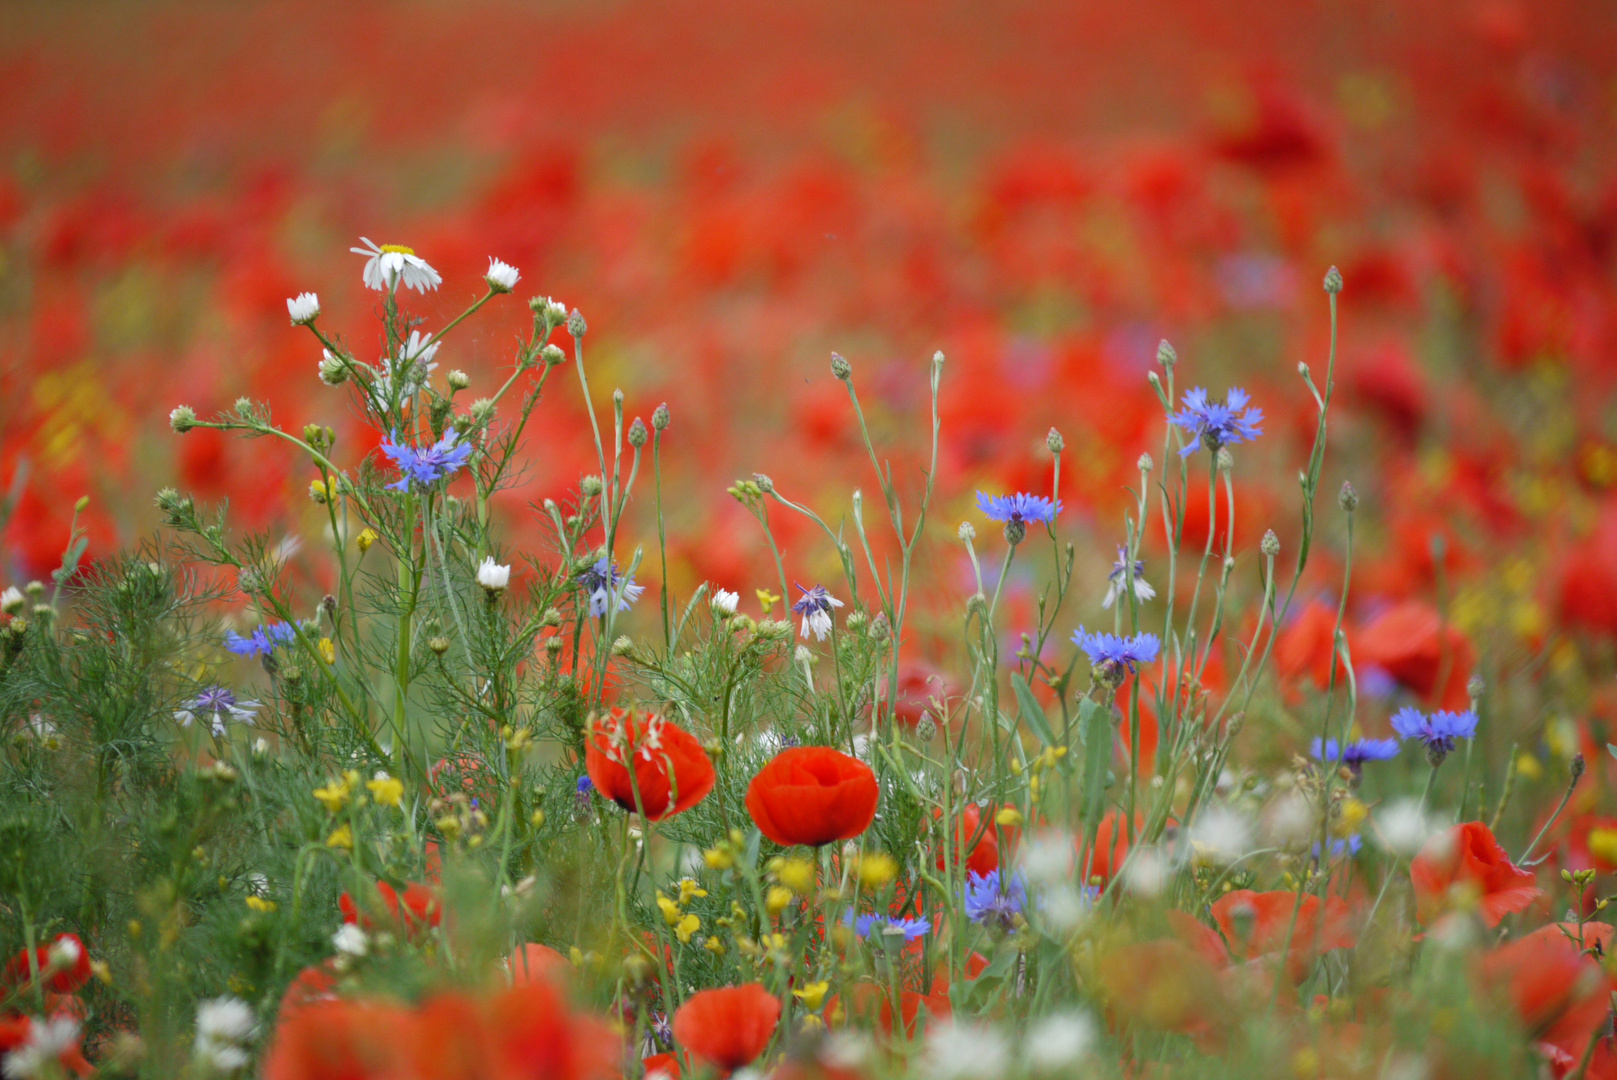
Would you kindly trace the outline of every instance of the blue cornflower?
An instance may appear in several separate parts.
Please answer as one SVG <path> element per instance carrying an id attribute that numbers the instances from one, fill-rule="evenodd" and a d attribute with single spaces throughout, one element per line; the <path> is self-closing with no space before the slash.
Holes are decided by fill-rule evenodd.
<path id="1" fill-rule="evenodd" d="M 1312 741 L 1311 754 L 1315 759 L 1328 764 L 1340 763 L 1348 768 L 1356 778 L 1361 774 L 1364 762 L 1388 760 L 1398 755 L 1399 745 L 1397 739 L 1362 739 L 1347 743 L 1344 748 L 1336 739 L 1322 739 L 1316 738 Z"/>
<path id="2" fill-rule="evenodd" d="M 594 790 L 594 784 L 590 777 L 586 774 L 579 777 L 576 784 L 576 793 L 579 795 L 587 795 Z"/>
<path id="3" fill-rule="evenodd" d="M 1250 396 L 1238 387 L 1229 389 L 1223 404 L 1208 401 L 1207 390 L 1199 387 L 1185 393 L 1182 412 L 1168 415 L 1169 422 L 1184 429 L 1194 437 L 1181 451 L 1181 456 L 1187 456 L 1203 445 L 1215 453 L 1222 447 L 1251 441 L 1261 434 L 1262 409 L 1249 406 Z"/>
<path id="4" fill-rule="evenodd" d="M 996 496 L 990 496 L 979 490 L 977 497 L 979 509 L 990 520 L 1007 523 L 1036 522 L 1049 525 L 1062 510 L 1061 501 L 1024 493 Z"/>
<path id="5" fill-rule="evenodd" d="M 245 657 L 267 656 L 278 646 L 291 644 L 295 640 L 296 632 L 294 627 L 286 623 L 277 622 L 262 625 L 254 629 L 250 635 L 244 636 L 234 631 L 226 632 L 224 645 L 232 653 Z"/>
<path id="6" fill-rule="evenodd" d="M 1023 913 L 1027 900 L 1025 880 L 1017 873 L 1002 883 L 1000 870 L 994 870 L 985 875 L 969 872 L 964 892 L 964 909 L 969 919 L 980 924 L 994 924 L 1010 930 L 1015 927 L 1017 918 Z"/>
<path id="7" fill-rule="evenodd" d="M 844 915 L 843 924 L 853 926 L 860 938 L 869 939 L 873 932 L 886 936 L 902 935 L 906 943 L 922 938 L 933 929 L 928 918 L 903 919 L 871 914 L 857 916 L 850 910 Z"/>
<path id="8" fill-rule="evenodd" d="M 1095 668 L 1110 665 L 1115 670 L 1125 669 L 1131 673 L 1137 671 L 1138 665 L 1152 662 L 1157 658 L 1161 642 L 1156 635 L 1148 633 L 1125 637 L 1100 632 L 1088 633 L 1081 625 L 1072 638 L 1074 644 L 1084 651 Z"/>
<path id="9" fill-rule="evenodd" d="M 473 449 L 471 444 L 460 444 L 458 433 L 451 428 L 434 446 L 418 448 L 398 443 L 398 433 L 394 430 L 390 440 L 382 442 L 381 448 L 403 475 L 399 481 L 386 487 L 393 490 L 408 491 L 412 481 L 419 486 L 429 486 L 444 478 L 452 475 L 465 465 Z"/>
<path id="10" fill-rule="evenodd" d="M 1117 559 L 1108 577 L 1108 588 L 1102 603 L 1103 609 L 1109 609 L 1123 591 L 1129 576 L 1127 550 L 1119 545 Z M 1132 569 L 1132 587 L 1135 598 L 1142 602 L 1152 599 L 1156 595 L 1153 587 L 1143 579 L 1145 564 L 1143 560 L 1135 560 Z"/>
<path id="11" fill-rule="evenodd" d="M 1333 839 L 1330 844 L 1330 852 L 1333 857 L 1337 857 L 1347 854 L 1355 856 L 1362 850 L 1363 841 L 1361 836 L 1354 834 L 1344 839 Z M 1320 845 L 1316 840 L 1312 847 L 1313 855 L 1317 858 L 1320 852 Z"/>
<path id="12" fill-rule="evenodd" d="M 1474 738 L 1478 721 L 1475 714 L 1469 710 L 1462 712 L 1440 711 L 1427 715 L 1412 706 L 1406 706 L 1391 717 L 1391 725 L 1396 734 L 1405 739 L 1416 739 L 1426 747 L 1429 761 L 1435 766 L 1454 749 L 1457 740 Z"/>
<path id="13" fill-rule="evenodd" d="M 797 584 L 802 596 L 792 607 L 792 613 L 802 615 L 801 636 L 806 639 L 812 631 L 817 640 L 824 640 L 833 628 L 833 609 L 844 606 L 843 602 L 833 597 L 823 585 L 806 588 Z"/>
<path id="14" fill-rule="evenodd" d="M 610 595 L 618 598 L 618 611 L 627 611 L 643 592 L 645 587 L 635 585 L 633 577 L 625 579 L 615 562 L 603 557 L 577 576 L 579 583 L 589 594 L 589 613 L 593 618 L 606 616 Z"/>
<path id="15" fill-rule="evenodd" d="M 251 724 L 256 711 L 262 704 L 255 700 L 237 700 L 233 692 L 223 686 L 215 685 L 203 690 L 173 714 L 187 728 L 199 717 L 211 717 L 211 728 L 214 735 L 221 737 L 225 734 L 227 718 Z"/>

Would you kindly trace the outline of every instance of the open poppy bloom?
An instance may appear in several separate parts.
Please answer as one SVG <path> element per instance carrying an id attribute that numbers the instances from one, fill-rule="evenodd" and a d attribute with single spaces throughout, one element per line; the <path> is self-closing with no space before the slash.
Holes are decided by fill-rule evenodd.
<path id="1" fill-rule="evenodd" d="M 1250 960 L 1276 955 L 1284 948 L 1287 956 L 1287 967 L 1294 978 L 1300 978 L 1319 954 L 1336 948 L 1351 948 L 1356 940 L 1348 925 L 1349 917 L 1346 905 L 1339 896 L 1328 896 L 1322 905 L 1320 898 L 1308 892 L 1300 896 L 1293 890 L 1268 891 L 1234 890 L 1224 895 L 1210 907 L 1214 919 L 1237 959 Z"/>
<path id="2" fill-rule="evenodd" d="M 506 963 L 513 985 L 523 985 L 531 981 L 546 980 L 555 983 L 565 980 L 572 970 L 572 966 L 568 959 L 555 949 L 543 944 L 530 942 L 521 946 L 507 958 Z"/>
<path id="3" fill-rule="evenodd" d="M 781 1002 L 757 982 L 737 986 L 705 990 L 692 995 L 674 1014 L 672 1026 L 675 1039 L 693 1054 L 727 1073 L 753 1062 L 764 1052 L 777 1026 L 782 1008 Z"/>
<path id="4" fill-rule="evenodd" d="M 873 820 L 880 792 L 873 771 L 860 761 L 827 747 L 803 747 L 784 750 L 762 768 L 749 785 L 746 801 L 748 812 L 763 834 L 782 846 L 805 845 L 814 846 L 850 839 L 863 833 Z"/>
<path id="5" fill-rule="evenodd" d="M 402 895 L 386 881 L 377 881 L 376 888 L 381 902 L 396 923 L 412 936 L 441 924 L 442 907 L 435 893 L 426 886 L 416 883 L 408 883 Z M 346 891 L 338 900 L 345 924 L 359 924 L 368 929 L 372 927 L 372 921 L 359 907 Z"/>
<path id="6" fill-rule="evenodd" d="M 1413 599 L 1387 609 L 1358 631 L 1351 639 L 1355 663 L 1375 664 L 1388 672 L 1395 680 L 1438 708 L 1456 710 L 1465 708 L 1470 698 L 1465 689 L 1475 663 L 1475 654 L 1467 638 L 1456 628 L 1445 625 L 1436 609 Z M 1444 686 L 1437 685 L 1440 678 L 1445 678 Z"/>
<path id="7" fill-rule="evenodd" d="M 82 940 L 74 933 L 58 934 L 50 944 L 37 946 L 34 952 L 37 970 L 44 978 L 44 987 L 58 994 L 70 994 L 82 987 L 91 977 L 91 961 Z M 24 986 L 31 978 L 31 969 L 27 950 L 22 950 L 7 963 L 4 974 L 4 983 L 9 986 Z"/>
<path id="8" fill-rule="evenodd" d="M 95 1071 L 83 1054 L 80 1045 L 79 1020 L 60 1013 L 48 1020 L 14 1015 L 0 1015 L 0 1060 L 6 1060 L 7 1069 L 6 1076 L 41 1075 L 32 1071 L 22 1072 L 22 1057 L 30 1052 L 30 1044 L 51 1047 L 43 1053 L 51 1055 L 62 1069 L 78 1076 L 89 1076 Z M 42 1027 L 36 1034 L 36 1026 Z"/>
<path id="9" fill-rule="evenodd" d="M 645 818 L 655 821 L 687 810 L 705 798 L 716 782 L 711 760 L 693 736 L 654 713 L 638 721 L 630 711 L 616 707 L 595 719 L 586 746 L 586 770 L 599 793 L 630 812 L 644 812 Z M 634 761 L 632 778 L 627 763 Z"/>
<path id="10" fill-rule="evenodd" d="M 1106 813 L 1099 824 L 1084 879 L 1087 884 L 1102 886 L 1108 883 L 1126 859 L 1129 848 L 1129 833 L 1118 812 L 1114 810 Z M 1140 832 L 1144 827 L 1144 813 L 1136 813 L 1134 833 Z"/>
<path id="11" fill-rule="evenodd" d="M 411 1013 L 394 1005 L 334 999 L 306 1006 L 283 1018 L 277 1027 L 264 1067 L 264 1080 L 380 1080 L 409 1074 L 406 1043 L 399 1034 L 410 1029 Z"/>
<path id="12" fill-rule="evenodd" d="M 1415 894 L 1417 919 L 1430 926 L 1450 905 L 1457 887 L 1475 894 L 1478 914 L 1488 928 L 1495 926 L 1507 915 L 1525 910 L 1541 895 L 1534 875 L 1512 863 L 1487 826 L 1480 822 L 1462 823 L 1430 839 L 1411 862 L 1410 872 Z"/>

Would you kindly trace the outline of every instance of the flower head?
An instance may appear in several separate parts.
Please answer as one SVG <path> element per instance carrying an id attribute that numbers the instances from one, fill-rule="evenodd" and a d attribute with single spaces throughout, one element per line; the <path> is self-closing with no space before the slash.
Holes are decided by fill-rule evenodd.
<path id="1" fill-rule="evenodd" d="M 498 593 L 503 591 L 509 586 L 510 566 L 497 564 L 492 557 L 487 557 L 479 567 L 476 576 L 477 583 L 490 593 Z"/>
<path id="2" fill-rule="evenodd" d="M 589 613 L 593 617 L 605 617 L 611 597 L 617 597 L 617 611 L 627 611 L 643 592 L 644 587 L 635 584 L 632 576 L 625 578 L 615 561 L 603 557 L 576 576 L 579 583 L 588 594 Z"/>
<path id="3" fill-rule="evenodd" d="M 1109 609 L 1123 592 L 1130 576 L 1126 549 L 1119 545 L 1118 558 L 1108 578 L 1108 588 L 1102 603 L 1103 609 Z M 1145 565 L 1143 560 L 1135 560 L 1132 569 L 1132 588 L 1135 598 L 1142 602 L 1152 599 L 1156 595 L 1153 587 L 1143 579 Z"/>
<path id="4" fill-rule="evenodd" d="M 642 812 L 653 822 L 689 809 L 704 799 L 715 784 L 716 774 L 710 758 L 694 736 L 657 714 L 638 716 L 624 708 L 616 708 L 594 719 L 586 744 L 585 763 L 591 785 L 605 797 L 631 812 Z M 588 789 L 581 778 L 577 791 L 581 797 Z"/>
<path id="5" fill-rule="evenodd" d="M 812 632 L 817 640 L 824 640 L 833 628 L 833 609 L 844 606 L 842 602 L 831 596 L 822 584 L 809 589 L 797 584 L 803 596 L 792 607 L 793 614 L 802 615 L 801 636 L 806 639 Z"/>
<path id="6" fill-rule="evenodd" d="M 858 836 L 872 824 L 879 799 L 879 787 L 871 767 L 830 747 L 791 747 L 779 753 L 756 774 L 748 786 L 745 807 L 764 836 L 785 847 L 796 845 L 817 846 Z"/>
<path id="7" fill-rule="evenodd" d="M 214 736 L 221 737 L 225 734 L 227 721 L 233 719 L 250 725 L 257 709 L 261 707 L 261 703 L 255 700 L 238 701 L 232 691 L 220 685 L 213 685 L 203 690 L 173 714 L 187 728 L 198 717 L 211 718 L 211 729 Z"/>
<path id="8" fill-rule="evenodd" d="M 738 593 L 722 589 L 718 589 L 714 594 L 712 600 L 712 607 L 716 615 L 732 615 L 736 612 L 739 600 Z"/>
<path id="9" fill-rule="evenodd" d="M 1024 493 L 990 496 L 980 490 L 977 494 L 978 507 L 990 520 L 1006 523 L 1016 522 L 1020 523 L 1035 522 L 1049 525 L 1062 510 L 1061 501 Z"/>
<path id="10" fill-rule="evenodd" d="M 1114 668 L 1135 672 L 1140 664 L 1151 663 L 1157 658 L 1160 648 L 1160 641 L 1156 635 L 1145 633 L 1127 637 L 1099 632 L 1088 633 L 1081 625 L 1071 639 L 1088 657 L 1094 667 L 1110 665 Z"/>
<path id="11" fill-rule="evenodd" d="M 413 329 L 408 338 L 401 343 L 397 356 L 384 357 L 382 363 L 383 373 L 375 378 L 376 392 L 384 398 L 390 397 L 394 379 L 398 379 L 400 396 L 409 397 L 419 393 L 438 366 L 434 359 L 441 343 L 431 335 Z"/>
<path id="12" fill-rule="evenodd" d="M 231 996 L 204 1001 L 198 1008 L 194 1051 L 195 1057 L 217 1072 L 235 1072 L 248 1064 L 248 1055 L 242 1045 L 253 1035 L 255 1019 L 252 1009 L 246 1002 Z"/>
<path id="13" fill-rule="evenodd" d="M 368 257 L 363 272 L 363 281 L 367 288 L 378 291 L 392 291 L 399 283 L 423 293 L 436 289 L 443 282 L 439 273 L 414 253 L 412 248 L 394 244 L 377 245 L 368 238 L 361 237 L 362 247 L 351 247 L 351 252 Z"/>
<path id="14" fill-rule="evenodd" d="M 289 298 L 286 303 L 292 325 L 306 325 L 313 322 L 320 313 L 320 306 L 317 294 L 310 292 L 304 292 L 293 298 Z"/>
<path id="15" fill-rule="evenodd" d="M 267 656 L 280 646 L 292 643 L 296 636 L 295 628 L 291 624 L 277 622 L 264 624 L 254 629 L 250 635 L 244 636 L 232 631 L 226 632 L 225 647 L 231 652 L 244 657 Z"/>
<path id="16" fill-rule="evenodd" d="M 6 1054 L 4 1060 L 4 1076 L 18 1080 L 29 1080 L 33 1078 L 62 1075 L 56 1068 L 57 1064 L 76 1067 L 87 1064 L 78 1050 L 80 1027 L 79 1021 L 64 1011 L 48 1020 L 36 1017 L 26 1019 L 26 1040 Z"/>
<path id="17" fill-rule="evenodd" d="M 1006 929 L 1013 928 L 1026 905 L 1026 885 L 1020 874 L 1013 874 L 1003 879 L 999 871 L 994 870 L 985 875 L 968 872 L 964 893 L 964 909 L 969 919 L 980 924 L 1001 926 Z"/>
<path id="18" fill-rule="evenodd" d="M 1365 762 L 1388 760 L 1398 755 L 1399 745 L 1397 739 L 1361 739 L 1342 745 L 1335 739 L 1314 738 L 1310 752 L 1316 760 L 1329 764 L 1339 763 L 1349 768 L 1356 777 L 1360 774 Z"/>
<path id="19" fill-rule="evenodd" d="M 485 279 L 491 290 L 497 293 L 508 293 L 512 291 L 520 278 L 519 270 L 497 258 L 490 257 L 488 270 Z"/>
<path id="20" fill-rule="evenodd" d="M 398 482 L 386 486 L 392 490 L 409 491 L 411 482 L 424 487 L 432 485 L 439 480 L 452 475 L 465 465 L 472 451 L 472 445 L 459 443 L 458 435 L 452 428 L 434 445 L 424 448 L 417 448 L 398 443 L 396 430 L 391 440 L 382 442 L 381 448 L 403 475 Z"/>
<path id="21" fill-rule="evenodd" d="M 1472 711 L 1459 712 L 1439 711 L 1428 715 L 1413 706 L 1406 706 L 1391 717 L 1391 727 L 1400 738 L 1418 740 L 1427 750 L 1429 760 L 1435 765 L 1454 749 L 1457 740 L 1474 738 L 1478 720 Z"/>
<path id="22" fill-rule="evenodd" d="M 870 939 L 873 932 L 880 935 L 896 937 L 901 936 L 906 943 L 925 937 L 933 929 L 930 920 L 924 917 L 911 919 L 891 917 L 873 914 L 856 916 L 851 909 L 844 916 L 844 924 L 853 926 L 857 934 L 864 939 Z"/>
<path id="23" fill-rule="evenodd" d="M 1221 447 L 1252 441 L 1261 434 L 1262 409 L 1250 406 L 1250 395 L 1238 388 L 1229 388 L 1224 404 L 1209 401 L 1207 390 L 1197 387 L 1183 396 L 1183 411 L 1168 416 L 1169 422 L 1182 428 L 1195 437 L 1181 451 L 1181 456 L 1188 456 L 1201 445 L 1216 453 Z"/>

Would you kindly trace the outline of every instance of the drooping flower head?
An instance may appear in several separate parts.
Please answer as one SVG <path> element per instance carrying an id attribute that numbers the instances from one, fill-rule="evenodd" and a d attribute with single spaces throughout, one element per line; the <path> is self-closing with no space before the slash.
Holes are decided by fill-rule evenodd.
<path id="1" fill-rule="evenodd" d="M 601 795 L 633 813 L 643 809 L 645 816 L 652 821 L 683 812 L 700 802 L 712 789 L 716 776 L 711 760 L 695 737 L 656 714 L 637 717 L 627 709 L 615 708 L 595 719 L 586 743 L 585 761 L 589 780 Z"/>
<path id="2" fill-rule="evenodd" d="M 979 491 L 976 496 L 980 511 L 992 521 L 1007 523 L 1015 522 L 1024 524 L 1031 522 L 1049 525 L 1062 510 L 1061 501 L 1025 493 L 995 496 Z"/>
<path id="3" fill-rule="evenodd" d="M 1484 924 L 1492 929 L 1507 915 L 1525 910 L 1542 895 L 1533 872 L 1515 865 L 1484 822 L 1464 822 L 1429 838 L 1411 862 L 1410 875 L 1416 902 L 1416 919 L 1428 927 L 1454 903 L 1457 897 L 1467 895 Z"/>
<path id="4" fill-rule="evenodd" d="M 234 654 L 245 657 L 258 657 L 270 655 L 277 647 L 291 644 L 296 638 L 295 627 L 286 623 L 277 622 L 264 624 L 254 629 L 250 635 L 244 636 L 234 631 L 226 632 L 224 646 Z"/>
<path id="5" fill-rule="evenodd" d="M 806 639 L 812 632 L 817 640 L 824 640 L 833 628 L 833 609 L 844 606 L 843 602 L 833 597 L 823 585 L 816 585 L 811 589 L 796 585 L 804 595 L 792 607 L 793 614 L 802 615 L 801 636 Z"/>
<path id="6" fill-rule="evenodd" d="M 1088 657 L 1092 665 L 1105 680 L 1120 684 L 1123 672 L 1136 673 L 1139 665 L 1154 662 L 1160 650 L 1160 641 L 1156 635 L 1144 633 L 1129 637 L 1100 632 L 1088 633 L 1081 625 L 1071 639 Z"/>
<path id="7" fill-rule="evenodd" d="M 611 597 L 616 596 L 618 600 L 617 611 L 627 611 L 643 592 L 644 587 L 636 585 L 632 576 L 625 579 L 615 561 L 609 562 L 607 558 L 603 557 L 577 575 L 578 582 L 587 593 L 589 614 L 593 617 L 604 617 L 607 613 Z"/>
<path id="8" fill-rule="evenodd" d="M 804 845 L 816 846 L 857 837 L 873 822 L 880 791 L 871 767 L 832 748 L 816 746 L 785 749 L 762 768 L 749 784 L 746 800 L 748 812 L 764 835 L 782 846 Z"/>
<path id="9" fill-rule="evenodd" d="M 219 738 L 225 734 L 227 721 L 231 719 L 251 724 L 256 711 L 262 704 L 255 700 L 238 701 L 232 691 L 220 685 L 214 685 L 203 690 L 173 714 L 187 728 L 198 717 L 209 718 L 213 734 Z"/>
<path id="10" fill-rule="evenodd" d="M 421 293 L 437 289 L 442 280 L 438 272 L 406 246 L 390 244 L 378 245 L 366 237 L 360 237 L 363 247 L 351 247 L 351 252 L 368 257 L 362 274 L 365 286 L 376 291 L 391 291 L 400 283 Z"/>
<path id="11" fill-rule="evenodd" d="M 472 451 L 471 444 L 459 444 L 458 433 L 451 428 L 437 443 L 425 448 L 416 448 L 399 442 L 396 430 L 390 440 L 382 443 L 381 448 L 403 475 L 400 480 L 387 486 L 391 490 L 408 491 L 412 483 L 425 488 L 442 479 L 452 475 L 465 465 Z"/>
<path id="12" fill-rule="evenodd" d="M 374 378 L 376 392 L 383 400 L 392 397 L 393 382 L 397 378 L 400 398 L 409 398 L 419 393 L 438 366 L 434 359 L 441 343 L 432 336 L 413 329 L 409 336 L 401 345 L 397 356 L 385 356 L 382 361 L 383 373 Z"/>
<path id="13" fill-rule="evenodd" d="M 1478 721 L 1475 714 L 1469 710 L 1461 712 L 1439 711 L 1428 715 L 1413 706 L 1406 706 L 1391 717 L 1391 727 L 1400 738 L 1417 740 L 1426 748 L 1429 760 L 1435 765 L 1441 762 L 1455 747 L 1457 740 L 1474 738 Z"/>
<path id="14" fill-rule="evenodd" d="M 969 871 L 964 891 L 964 910 L 971 920 L 980 924 L 998 926 L 1005 929 L 1013 929 L 1026 906 L 1026 884 L 1020 874 L 1012 874 L 1002 880 L 1000 871 L 994 870 L 985 875 Z"/>
<path id="15" fill-rule="evenodd" d="M 1184 429 L 1193 437 L 1179 453 L 1187 457 L 1202 445 L 1215 453 L 1222 447 L 1255 440 L 1261 433 L 1262 409 L 1250 406 L 1250 395 L 1238 388 L 1229 388 L 1224 404 L 1209 401 L 1207 390 L 1199 387 L 1184 394 L 1182 412 L 1168 415 L 1169 422 Z"/>
<path id="16" fill-rule="evenodd" d="M 1316 737 L 1311 744 L 1311 756 L 1325 764 L 1339 763 L 1349 769 L 1356 778 L 1361 776 L 1364 762 L 1390 760 L 1398 755 L 1399 745 L 1397 739 L 1362 739 L 1349 742 L 1344 746 L 1335 739 L 1322 740 Z"/>
<path id="17" fill-rule="evenodd" d="M 1102 603 L 1103 609 L 1110 609 L 1127 585 L 1129 574 L 1127 552 L 1124 547 L 1118 546 L 1118 559 L 1108 577 L 1108 588 Z M 1135 560 L 1132 569 L 1132 588 L 1135 598 L 1142 602 L 1150 600 L 1156 595 L 1153 587 L 1143 579 L 1145 564 L 1143 560 Z"/>

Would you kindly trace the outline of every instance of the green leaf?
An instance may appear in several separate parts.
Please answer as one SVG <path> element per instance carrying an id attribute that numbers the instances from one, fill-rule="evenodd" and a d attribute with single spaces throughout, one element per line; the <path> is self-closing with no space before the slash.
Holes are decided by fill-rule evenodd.
<path id="1" fill-rule="evenodd" d="M 1084 779 L 1082 793 L 1083 815 L 1086 829 L 1091 832 L 1098 827 L 1104 812 L 1106 781 L 1112 754 L 1112 729 L 1109 711 L 1093 700 L 1086 698 L 1080 701 L 1079 722 L 1085 745 Z"/>
<path id="2" fill-rule="evenodd" d="M 1054 747 L 1057 743 L 1044 711 L 1034 697 L 1028 684 L 1020 672 L 1011 675 L 1012 686 L 1019 705 L 1021 721 L 1029 726 L 1046 747 Z"/>

